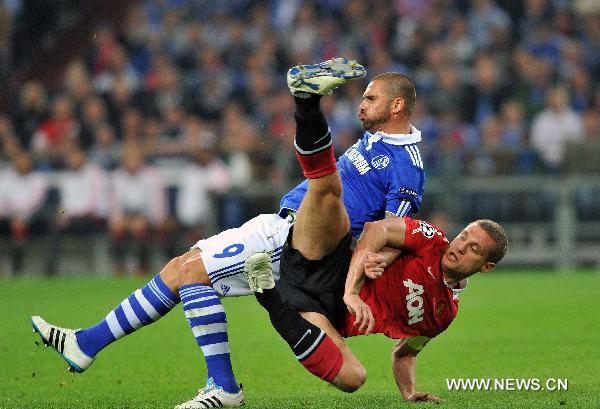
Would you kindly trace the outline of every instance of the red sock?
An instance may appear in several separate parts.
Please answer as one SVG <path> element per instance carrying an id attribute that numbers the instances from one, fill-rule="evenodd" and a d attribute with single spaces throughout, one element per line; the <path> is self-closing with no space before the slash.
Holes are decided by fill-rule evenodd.
<path id="1" fill-rule="evenodd" d="M 322 151 L 308 155 L 303 155 L 296 151 L 296 155 L 303 170 L 304 176 L 309 179 L 313 179 L 320 178 L 333 173 L 337 170 L 333 146 L 330 145 L 329 147 Z"/>
<path id="2" fill-rule="evenodd" d="M 331 383 L 341 369 L 343 364 L 343 357 L 341 351 L 329 336 L 325 335 L 320 345 L 307 357 L 299 361 L 309 372 L 318 377 Z"/>

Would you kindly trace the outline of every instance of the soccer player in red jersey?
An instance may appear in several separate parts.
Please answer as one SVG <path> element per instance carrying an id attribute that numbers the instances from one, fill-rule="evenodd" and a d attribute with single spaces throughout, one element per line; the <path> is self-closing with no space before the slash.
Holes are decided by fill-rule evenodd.
<path id="1" fill-rule="evenodd" d="M 259 302 L 267 311 L 273 326 L 289 345 L 299 361 L 308 371 L 344 391 L 353 393 L 366 381 L 366 370 L 345 343 L 343 337 L 379 332 L 399 340 L 392 352 L 394 377 L 404 399 L 408 401 L 439 401 L 438 397 L 427 392 L 416 392 L 416 357 L 428 341 L 445 330 L 456 316 L 458 309 L 458 293 L 464 289 L 468 277 L 478 272 L 490 272 L 504 255 L 508 246 L 506 233 L 500 225 L 490 220 L 478 220 L 465 227 L 451 243 L 441 230 L 425 222 L 408 218 L 392 218 L 366 224 L 355 251 L 351 250 L 350 222 L 342 200 L 342 186 L 333 156 L 318 152 L 308 159 L 299 155 L 299 160 L 305 174 L 309 174 L 308 191 L 301 204 L 283 250 L 280 263 L 281 277 L 276 286 L 272 278 L 270 256 L 266 253 L 255 253 L 245 262 L 248 280 Z"/>

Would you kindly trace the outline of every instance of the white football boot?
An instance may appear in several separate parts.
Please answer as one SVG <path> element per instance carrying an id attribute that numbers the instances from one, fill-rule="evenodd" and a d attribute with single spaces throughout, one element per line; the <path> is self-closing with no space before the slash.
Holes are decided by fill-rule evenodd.
<path id="1" fill-rule="evenodd" d="M 343 84 L 348 80 L 360 78 L 366 76 L 366 71 L 364 67 L 353 60 L 349 60 L 345 58 L 339 57 L 316 64 L 294 66 L 288 70 L 287 77 L 287 81 L 288 87 L 293 95 L 302 96 L 302 93 L 306 93 L 322 95 L 331 94 L 333 90 Z"/>
<path id="2" fill-rule="evenodd" d="M 186 402 L 176 406 L 175 409 L 217 408 L 220 407 L 239 407 L 245 404 L 242 386 L 240 384 L 240 390 L 236 393 L 229 393 L 225 391 L 219 386 L 215 384 L 213 378 L 209 378 L 204 388 L 199 390 L 197 396 Z"/>
<path id="3" fill-rule="evenodd" d="M 69 371 L 81 373 L 86 370 L 92 363 L 94 358 L 87 356 L 80 348 L 77 342 L 76 335 L 76 330 L 61 328 L 48 323 L 39 316 L 32 316 L 31 319 L 33 326 L 33 331 L 39 333 L 45 346 L 50 346 L 55 350 L 66 360 L 70 367 Z"/>
<path id="4" fill-rule="evenodd" d="M 259 252 L 253 254 L 246 259 L 245 264 L 245 271 L 251 291 L 255 292 L 262 293 L 264 289 L 271 289 L 275 287 L 275 283 L 272 271 L 272 260 L 270 254 L 266 252 Z"/>

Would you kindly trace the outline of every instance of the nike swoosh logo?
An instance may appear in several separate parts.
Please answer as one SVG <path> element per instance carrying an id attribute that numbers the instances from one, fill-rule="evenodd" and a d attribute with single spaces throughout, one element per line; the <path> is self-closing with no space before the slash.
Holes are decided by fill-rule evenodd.
<path id="1" fill-rule="evenodd" d="M 329 137 L 330 134 L 329 129 L 328 131 L 325 136 L 324 136 L 313 143 L 314 144 L 316 145 L 317 144 L 322 141 L 328 137 Z"/>
<path id="2" fill-rule="evenodd" d="M 296 348 L 302 341 L 305 337 L 311 334 L 311 329 L 308 329 L 300 339 L 293 347 L 294 348 Z"/>

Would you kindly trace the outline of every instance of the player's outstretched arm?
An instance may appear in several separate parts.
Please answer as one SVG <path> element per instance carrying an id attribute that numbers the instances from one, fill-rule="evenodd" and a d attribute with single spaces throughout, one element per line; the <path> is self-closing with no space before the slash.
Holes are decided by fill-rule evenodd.
<path id="1" fill-rule="evenodd" d="M 401 218 L 390 218 L 378 221 L 366 223 L 364 226 L 363 232 L 358 242 L 352 257 L 349 270 L 351 272 L 363 270 L 367 263 L 372 262 L 374 263 L 385 264 L 384 268 L 388 266 L 400 254 L 405 242 L 406 222 Z M 379 257 L 372 256 L 372 253 L 379 253 Z M 361 286 L 363 282 L 357 281 Z"/>
<path id="2" fill-rule="evenodd" d="M 356 316 L 354 324 L 359 326 L 359 331 L 367 334 L 371 332 L 375 324 L 375 321 L 370 307 L 363 302 L 359 296 L 365 277 L 365 263 L 369 263 L 369 258 L 373 258 L 375 263 L 381 262 L 374 253 L 377 253 L 387 246 L 400 249 L 404 242 L 404 238 L 406 227 L 404 220 L 399 218 L 392 218 L 374 222 L 366 223 L 351 260 L 345 286 L 345 291 L 343 299 L 350 312 Z"/>
<path id="3" fill-rule="evenodd" d="M 377 253 L 366 253 L 364 257 L 364 268 L 366 276 L 372 279 L 377 279 L 383 274 L 384 270 L 396 260 L 403 251 L 398 249 L 389 247 L 385 247 Z"/>
<path id="4" fill-rule="evenodd" d="M 441 402 L 438 397 L 428 392 L 422 392 L 416 391 L 416 358 L 419 350 L 409 346 L 410 342 L 416 339 L 401 339 L 394 347 L 392 351 L 392 369 L 396 383 L 403 397 L 407 401 L 417 402 L 420 401 L 428 401 Z"/>
<path id="5" fill-rule="evenodd" d="M 387 219 L 365 223 L 362 234 L 357 244 L 354 254 L 356 255 L 362 252 L 372 252 L 377 253 L 384 249 L 388 250 L 388 248 L 402 250 L 405 243 L 406 221 L 402 218 L 389 218 Z"/>

